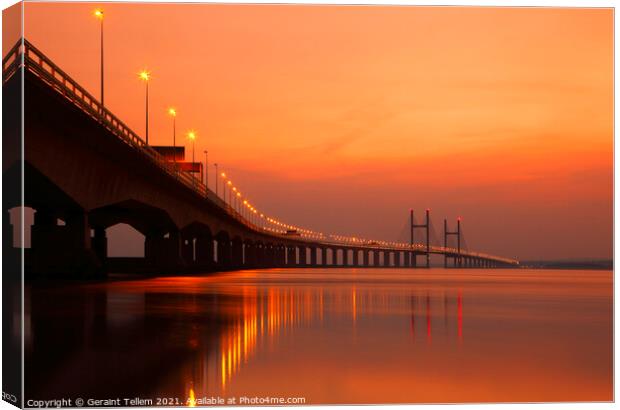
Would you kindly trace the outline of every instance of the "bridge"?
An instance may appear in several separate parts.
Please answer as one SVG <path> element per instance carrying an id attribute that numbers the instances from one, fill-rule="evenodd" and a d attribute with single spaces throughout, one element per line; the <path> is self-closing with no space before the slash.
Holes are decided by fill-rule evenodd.
<path id="1" fill-rule="evenodd" d="M 143 270 L 160 273 L 282 267 L 430 267 L 430 254 L 443 255 L 446 267 L 518 267 L 517 260 L 461 249 L 460 221 L 456 232 L 449 232 L 444 223 L 444 245 L 440 246 L 429 243 L 430 214 L 427 209 L 425 224 L 415 224 L 412 213 L 410 242 L 390 242 L 322 233 L 288 224 L 261 213 L 254 208 L 222 193 L 216 193 L 175 161 L 171 161 L 147 143 L 66 73 L 29 42 L 23 38 L 3 57 L 3 125 L 4 238 L 14 237 L 8 210 L 18 207 L 29 207 L 35 210 L 30 249 L 24 249 L 24 260 L 27 277 L 99 277 L 111 268 L 107 245 L 106 229 L 120 223 L 128 224 L 145 236 Z M 8 245 L 5 239 L 4 250 L 7 257 L 18 258 L 21 250 Z M 414 242 L 413 232 L 419 228 L 427 230 L 425 243 Z M 449 235 L 457 235 L 457 247 L 447 247 Z M 24 145 L 19 141 L 23 130 Z"/>

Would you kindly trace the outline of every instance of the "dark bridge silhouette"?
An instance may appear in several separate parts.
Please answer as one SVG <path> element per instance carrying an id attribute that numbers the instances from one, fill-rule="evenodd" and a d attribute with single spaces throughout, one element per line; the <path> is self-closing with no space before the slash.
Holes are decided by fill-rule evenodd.
<path id="1" fill-rule="evenodd" d="M 379 266 L 415 267 L 419 255 L 428 261 L 428 255 L 437 254 L 453 260 L 456 267 L 506 267 L 519 265 L 516 260 L 444 246 L 433 246 L 428 243 L 398 243 L 319 235 L 303 230 L 293 233 L 271 227 L 236 210 L 194 177 L 166 159 L 102 105 L 88 92 L 27 41 L 17 43 L 3 60 L 4 124 L 4 146 L 3 175 L 5 186 L 3 223 L 5 238 L 13 238 L 8 209 L 24 206 L 35 209 L 30 248 L 24 251 L 27 275 L 96 275 L 104 273 L 108 267 L 106 228 L 121 223 L 130 225 L 145 236 L 144 270 L 156 272 L 181 272 L 187 270 L 214 270 L 281 267 Z M 23 124 L 20 110 L 22 79 L 23 83 Z M 7 254 L 16 257 L 20 249 L 7 249 Z M 22 152 L 20 140 L 23 125 L 24 147 Z M 22 171 L 25 189 L 20 188 Z M 57 224 L 58 219 L 65 221 L 64 225 Z"/>

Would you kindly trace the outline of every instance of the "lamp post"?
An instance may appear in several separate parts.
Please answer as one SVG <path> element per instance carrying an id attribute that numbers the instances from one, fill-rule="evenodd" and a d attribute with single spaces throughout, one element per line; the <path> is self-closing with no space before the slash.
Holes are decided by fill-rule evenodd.
<path id="1" fill-rule="evenodd" d="M 176 109 L 172 107 L 168 109 L 168 114 L 172 117 L 173 125 L 173 161 L 175 165 L 175 172 L 176 170 L 176 116 L 177 114 Z"/>
<path id="2" fill-rule="evenodd" d="M 191 130 L 187 133 L 188 140 L 189 138 L 192 142 L 192 180 L 194 184 L 195 178 L 195 172 L 193 172 L 193 168 L 195 165 L 195 143 L 196 135 L 195 131 Z"/>
<path id="3" fill-rule="evenodd" d="M 216 185 L 215 188 L 216 198 L 218 195 L 218 187 L 219 183 L 218 164 L 216 163 L 214 163 L 215 171 L 215 181 Z"/>
<path id="4" fill-rule="evenodd" d="M 142 70 L 139 75 L 140 79 L 144 81 L 146 86 L 146 95 L 145 99 L 146 103 L 146 125 L 145 129 L 146 137 L 146 144 L 148 147 L 149 143 L 149 139 L 148 128 L 149 122 L 148 101 L 149 103 L 148 94 L 148 86 L 150 78 L 150 74 L 151 73 L 146 70 Z"/>
<path id="5" fill-rule="evenodd" d="M 104 11 L 101 9 L 96 9 L 94 12 L 95 17 L 100 21 L 100 99 L 102 110 L 104 106 L 104 28 L 103 24 L 104 16 Z M 103 115 L 103 109 L 102 112 Z"/>
<path id="6" fill-rule="evenodd" d="M 229 180 L 228 179 L 227 184 L 229 187 L 229 200 L 228 202 L 231 207 L 232 205 L 232 182 Z"/>
<path id="7" fill-rule="evenodd" d="M 204 154 L 205 154 L 204 179 L 206 189 L 205 194 L 205 196 L 207 191 L 208 193 L 208 151 L 206 150 L 205 149 Z"/>

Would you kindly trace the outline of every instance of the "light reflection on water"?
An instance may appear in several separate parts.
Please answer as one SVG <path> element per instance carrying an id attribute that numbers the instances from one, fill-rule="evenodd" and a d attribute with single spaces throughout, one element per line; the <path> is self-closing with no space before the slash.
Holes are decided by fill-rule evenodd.
<path id="1" fill-rule="evenodd" d="M 612 272 L 588 271 L 343 269 L 339 270 L 296 269 L 292 270 L 242 271 L 199 277 L 173 277 L 91 284 L 50 286 L 33 285 L 26 307 L 31 317 L 26 357 L 27 398 L 54 398 L 61 391 L 92 398 L 125 397 L 169 397 L 242 396 L 306 397 L 307 403 L 379 403 L 515 401 L 612 401 Z"/>

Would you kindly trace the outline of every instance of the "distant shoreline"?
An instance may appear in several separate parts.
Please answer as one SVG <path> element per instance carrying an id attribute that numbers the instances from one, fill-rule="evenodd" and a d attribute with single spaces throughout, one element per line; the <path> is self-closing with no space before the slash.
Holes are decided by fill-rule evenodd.
<path id="1" fill-rule="evenodd" d="M 556 261 L 520 261 L 520 268 L 543 269 L 556 269 L 575 270 L 579 269 L 584 270 L 613 270 L 613 260 L 574 260 L 570 261 L 564 260 L 560 260 Z"/>

